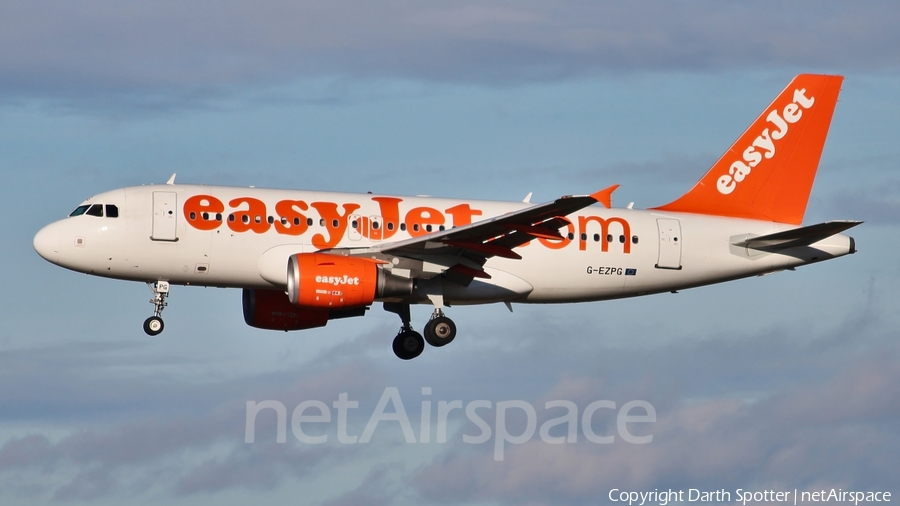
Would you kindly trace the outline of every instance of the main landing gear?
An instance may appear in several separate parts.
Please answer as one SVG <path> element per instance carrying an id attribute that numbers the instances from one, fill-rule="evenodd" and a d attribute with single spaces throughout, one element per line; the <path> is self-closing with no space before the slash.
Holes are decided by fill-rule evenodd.
<path id="1" fill-rule="evenodd" d="M 167 305 L 166 299 L 169 293 L 169 283 L 165 281 L 147 282 L 148 287 L 153 294 L 153 298 L 149 302 L 154 305 L 154 315 L 145 320 L 143 326 L 145 333 L 151 336 L 155 336 L 161 333 L 164 329 L 164 323 L 161 317 L 161 313 Z"/>
<path id="2" fill-rule="evenodd" d="M 415 358 L 421 354 L 424 349 L 425 341 L 422 336 L 408 325 L 404 325 L 393 341 L 393 350 L 396 356 L 403 360 L 409 360 Z"/>
<path id="3" fill-rule="evenodd" d="M 456 325 L 452 320 L 444 315 L 442 309 L 436 308 L 429 321 L 424 328 L 424 338 L 431 346 L 440 347 L 450 343 L 456 337 Z"/>
<path id="4" fill-rule="evenodd" d="M 436 308 L 430 320 L 424 328 L 425 338 L 413 329 L 410 322 L 410 313 L 409 304 L 395 303 L 384 303 L 385 311 L 394 312 L 400 316 L 402 323 L 401 328 L 393 342 L 393 350 L 396 356 L 403 360 L 410 360 L 419 356 L 424 350 L 426 340 L 431 346 L 440 347 L 450 343 L 456 337 L 456 327 L 453 321 L 444 315 L 441 309 Z"/>

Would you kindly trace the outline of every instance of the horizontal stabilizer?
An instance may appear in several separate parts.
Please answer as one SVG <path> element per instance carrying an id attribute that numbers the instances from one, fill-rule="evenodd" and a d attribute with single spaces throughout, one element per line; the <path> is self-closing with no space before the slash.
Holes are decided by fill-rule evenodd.
<path id="1" fill-rule="evenodd" d="M 736 246 L 768 251 L 785 249 L 798 246 L 807 246 L 844 231 L 862 223 L 861 221 L 841 220 L 843 221 L 831 221 L 762 236 L 748 238 L 733 244 Z"/>

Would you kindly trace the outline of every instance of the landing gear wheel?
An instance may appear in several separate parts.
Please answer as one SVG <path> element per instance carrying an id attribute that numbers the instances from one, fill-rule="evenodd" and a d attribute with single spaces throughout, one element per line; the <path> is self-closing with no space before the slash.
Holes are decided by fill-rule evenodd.
<path id="1" fill-rule="evenodd" d="M 153 316 L 146 319 L 143 325 L 143 328 L 146 333 L 151 336 L 155 336 L 161 333 L 164 329 L 164 322 L 159 316 Z"/>
<path id="2" fill-rule="evenodd" d="M 422 336 L 417 332 L 410 330 L 405 331 L 401 331 L 395 338 L 393 342 L 393 350 L 396 356 L 403 360 L 410 360 L 419 356 L 424 349 L 425 342 Z"/>
<path id="3" fill-rule="evenodd" d="M 166 299 L 168 297 L 170 285 L 167 281 L 157 281 L 155 282 L 148 282 L 147 285 L 153 295 L 153 299 L 149 302 L 154 305 L 154 315 L 146 319 L 143 325 L 144 332 L 151 336 L 155 336 L 161 333 L 164 328 L 164 323 L 160 316 L 163 310 L 167 305 Z"/>
<path id="4" fill-rule="evenodd" d="M 431 346 L 440 347 L 450 343 L 455 338 L 457 330 L 455 324 L 450 318 L 443 316 L 439 316 L 430 320 L 426 325 L 424 329 L 424 338 Z"/>

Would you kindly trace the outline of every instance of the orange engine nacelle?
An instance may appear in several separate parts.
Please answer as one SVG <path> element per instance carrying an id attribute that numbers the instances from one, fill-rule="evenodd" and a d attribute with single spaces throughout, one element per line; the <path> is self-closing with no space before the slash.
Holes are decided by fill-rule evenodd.
<path id="1" fill-rule="evenodd" d="M 348 317 L 363 316 L 366 311 L 365 307 L 336 310 L 302 307 L 291 304 L 286 294 L 279 290 L 265 290 L 243 289 L 243 314 L 245 321 L 249 326 L 261 329 L 289 331 L 301 330 L 325 326 L 329 320 Z"/>
<path id="2" fill-rule="evenodd" d="M 362 307 L 370 304 L 377 298 L 409 296 L 413 290 L 413 280 L 393 275 L 379 267 L 379 262 L 371 259 L 335 255 L 324 253 L 300 253 L 290 257 L 287 268 L 288 296 L 290 303 L 307 308 L 335 309 Z"/>

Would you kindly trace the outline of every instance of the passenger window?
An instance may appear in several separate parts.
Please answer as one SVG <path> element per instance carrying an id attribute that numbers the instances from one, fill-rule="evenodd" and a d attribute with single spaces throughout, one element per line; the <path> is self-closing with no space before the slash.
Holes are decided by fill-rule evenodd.
<path id="1" fill-rule="evenodd" d="M 307 226 L 312 226 L 313 224 L 313 219 L 311 218 L 307 218 Z M 298 224 L 299 226 L 299 223 Z"/>
<path id="2" fill-rule="evenodd" d="M 620 235 L 619 238 L 619 242 L 624 244 L 626 241 L 626 236 L 624 235 Z"/>
<path id="3" fill-rule="evenodd" d="M 609 233 L 606 237 L 606 242 L 609 243 L 613 242 L 613 236 L 610 234 Z"/>
<path id="4" fill-rule="evenodd" d="M 600 235 L 598 234 L 594 234 L 593 237 L 594 242 L 599 242 L 600 240 Z"/>
<path id="5" fill-rule="evenodd" d="M 637 244 L 638 242 L 638 236 L 634 235 L 633 237 L 632 235 L 632 243 Z"/>
<path id="6" fill-rule="evenodd" d="M 392 222 L 388 222 L 387 224 L 387 228 L 389 231 L 393 231 L 394 229 L 394 223 Z"/>
<path id="7" fill-rule="evenodd" d="M 87 210 L 86 214 L 92 216 L 98 217 L 102 217 L 103 215 L 103 210 L 102 205 L 98 204 L 94 204 Z"/>
<path id="8" fill-rule="evenodd" d="M 406 231 L 407 228 L 405 223 L 401 223 L 400 226 L 400 230 L 402 231 Z"/>
<path id="9" fill-rule="evenodd" d="M 88 210 L 90 206 L 88 205 L 84 205 L 77 207 L 69 216 L 71 217 L 83 215 Z"/>
<path id="10" fill-rule="evenodd" d="M 106 205 L 105 207 L 106 215 L 107 217 L 112 218 L 116 218 L 119 216 L 119 212 L 117 206 L 113 205 Z"/>

